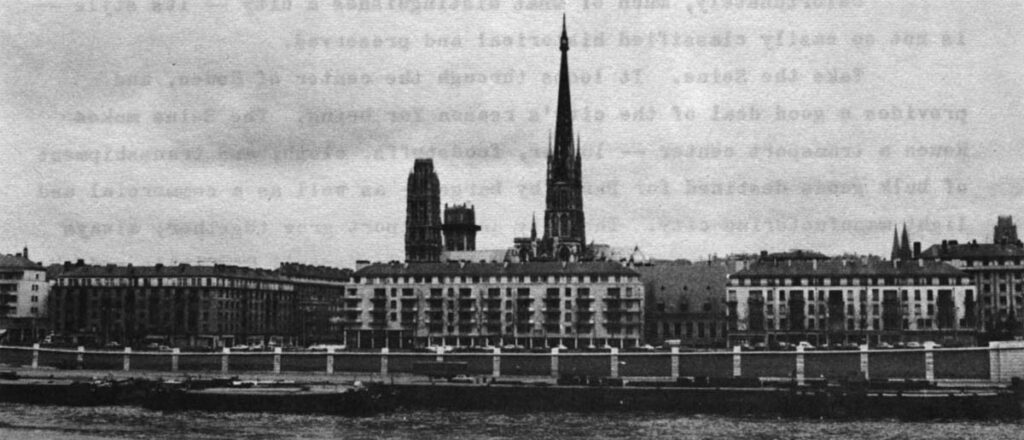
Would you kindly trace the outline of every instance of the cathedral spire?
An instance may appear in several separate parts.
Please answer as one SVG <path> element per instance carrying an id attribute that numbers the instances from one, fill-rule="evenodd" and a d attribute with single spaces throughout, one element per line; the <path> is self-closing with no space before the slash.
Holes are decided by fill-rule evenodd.
<path id="1" fill-rule="evenodd" d="M 573 135 L 568 58 L 569 42 L 565 17 L 563 13 L 563 26 L 560 41 L 561 62 L 559 76 L 558 96 L 553 144 L 548 159 L 546 206 L 543 224 L 545 245 L 544 253 L 550 258 L 556 258 L 565 261 L 573 261 L 584 256 L 586 247 L 585 222 L 583 210 L 582 178 L 578 138 L 577 145 L 573 145 Z"/>
<path id="2" fill-rule="evenodd" d="M 898 226 L 894 225 L 893 240 L 892 248 L 891 253 L 891 259 L 895 260 L 900 258 L 900 251 L 898 230 Z"/>
<path id="3" fill-rule="evenodd" d="M 570 94 L 568 58 L 567 54 L 569 50 L 567 33 L 564 13 L 563 16 L 563 28 L 560 43 L 561 59 L 558 96 L 554 148 L 554 156 L 563 160 L 573 157 L 573 142 L 572 115 Z"/>
<path id="4" fill-rule="evenodd" d="M 905 259 L 909 259 L 913 258 L 913 254 L 911 248 L 906 225 L 904 222 L 901 243 L 901 247 L 900 251 L 901 257 Z"/>

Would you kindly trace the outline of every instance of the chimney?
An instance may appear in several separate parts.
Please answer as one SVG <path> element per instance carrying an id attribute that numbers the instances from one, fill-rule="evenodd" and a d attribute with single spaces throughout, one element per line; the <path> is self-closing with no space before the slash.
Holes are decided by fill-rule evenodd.
<path id="1" fill-rule="evenodd" d="M 29 254 L 27 246 L 26 245 L 23 249 L 23 254 L 24 258 L 29 259 Z"/>
<path id="2" fill-rule="evenodd" d="M 165 266 L 161 263 L 157 263 L 155 266 L 155 271 L 159 272 Z"/>
<path id="3" fill-rule="evenodd" d="M 916 240 L 913 244 L 913 257 L 916 258 L 920 258 L 921 256 L 921 242 Z"/>
<path id="4" fill-rule="evenodd" d="M 760 258 L 762 259 L 766 259 L 768 254 L 769 253 L 765 250 L 761 250 L 760 254 Z"/>
<path id="5" fill-rule="evenodd" d="M 76 267 L 81 267 L 85 265 L 84 259 L 78 259 L 76 262 Z"/>

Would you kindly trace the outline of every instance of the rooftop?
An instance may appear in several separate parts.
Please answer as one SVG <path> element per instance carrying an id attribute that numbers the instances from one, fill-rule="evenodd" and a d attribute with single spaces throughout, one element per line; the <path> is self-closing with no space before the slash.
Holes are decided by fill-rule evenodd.
<path id="1" fill-rule="evenodd" d="M 965 259 L 1020 258 L 1024 258 L 1024 247 L 1017 244 L 1010 243 L 1006 244 L 984 243 L 970 242 L 972 243 L 958 243 L 956 241 L 933 245 L 922 252 L 922 256 L 926 258 L 947 260 L 952 259 Z"/>
<path id="2" fill-rule="evenodd" d="M 111 264 L 106 266 L 92 265 L 78 265 L 69 267 L 57 277 L 62 278 L 109 277 L 226 277 L 280 281 L 284 280 L 276 272 L 271 270 L 227 265 L 199 266 L 184 264 L 173 266 L 156 265 L 152 266 L 120 266 Z"/>
<path id="3" fill-rule="evenodd" d="M 44 270 L 44 267 L 39 263 L 34 262 L 25 257 L 20 254 L 9 254 L 5 255 L 0 255 L 0 269 L 23 269 Z"/>
<path id="4" fill-rule="evenodd" d="M 551 262 L 505 263 L 474 263 L 470 262 L 462 263 L 457 262 L 441 263 L 375 263 L 356 271 L 354 276 L 359 277 L 403 276 L 515 276 L 538 275 L 606 275 L 639 276 L 636 271 L 617 262 L 577 262 L 573 263 Z"/>
<path id="5" fill-rule="evenodd" d="M 954 276 L 965 275 L 962 271 L 946 263 L 926 260 L 909 260 L 899 261 L 895 265 L 892 261 L 880 260 L 859 260 L 833 259 L 812 261 L 806 260 L 772 261 L 759 261 L 752 264 L 747 268 L 731 275 L 736 278 L 750 277 L 783 276 L 840 277 L 849 276 L 918 276 L 927 275 Z"/>

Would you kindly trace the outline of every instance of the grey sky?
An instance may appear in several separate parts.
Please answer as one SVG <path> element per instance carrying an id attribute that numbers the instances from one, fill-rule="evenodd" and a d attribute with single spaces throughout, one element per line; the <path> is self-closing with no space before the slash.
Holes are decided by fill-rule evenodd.
<path id="1" fill-rule="evenodd" d="M 272 266 L 283 260 L 351 267 L 355 259 L 389 260 L 402 258 L 406 178 L 415 157 L 433 157 L 442 185 L 442 202 L 476 205 L 480 248 L 508 247 L 514 236 L 527 234 L 532 212 L 543 213 L 544 156 L 553 123 L 562 7 L 525 11 L 517 1 L 446 3 L 494 6 L 491 10 L 430 10 L 431 2 L 363 2 L 382 9 L 352 10 L 360 2 L 317 1 L 318 11 L 309 11 L 307 1 L 187 1 L 187 11 L 154 11 L 151 2 L 94 1 L 4 2 L 0 7 L 0 148 L 2 221 L 0 252 L 13 252 L 27 243 L 34 258 L 49 262 L 78 258 L 99 262 L 228 262 Z M 656 258 L 690 258 L 763 249 L 813 248 L 826 252 L 887 253 L 893 223 L 908 221 L 912 239 L 928 244 L 947 238 L 988 240 L 997 214 L 1020 215 L 1024 179 L 1021 175 L 1021 2 L 851 2 L 844 8 L 808 9 L 802 0 L 792 9 L 723 9 L 725 2 L 669 2 L 670 9 L 621 9 L 629 3 L 592 1 L 566 6 L 571 46 L 572 93 L 576 132 L 581 135 L 588 237 L 607 244 L 640 247 Z"/>

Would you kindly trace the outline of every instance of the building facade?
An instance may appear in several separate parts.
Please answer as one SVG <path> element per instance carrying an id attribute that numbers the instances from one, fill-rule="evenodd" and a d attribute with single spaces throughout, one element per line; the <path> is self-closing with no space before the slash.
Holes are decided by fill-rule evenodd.
<path id="1" fill-rule="evenodd" d="M 641 343 L 642 333 L 644 290 L 638 273 L 629 267 L 614 262 L 588 262 L 476 263 L 461 262 L 457 263 L 389 264 L 373 264 L 357 270 L 346 293 L 347 343 L 350 347 L 374 348 L 383 347 L 404 348 L 437 345 L 470 346 L 501 346 L 586 348 L 591 347 L 631 347 Z"/>
<path id="2" fill-rule="evenodd" d="M 296 312 L 295 316 L 298 344 L 304 346 L 327 343 L 342 343 L 344 339 L 344 295 L 346 287 L 351 283 L 352 270 L 321 266 L 315 266 L 297 263 L 281 263 L 278 272 L 283 278 L 295 285 Z"/>
<path id="3" fill-rule="evenodd" d="M 229 347 L 239 344 L 264 346 L 295 344 L 300 334 L 296 319 L 298 300 L 296 285 L 273 271 L 225 265 L 203 266 L 178 265 L 132 266 L 91 266 L 80 260 L 75 266 L 68 263 L 63 273 L 58 277 L 51 293 L 51 318 L 54 331 L 76 343 L 102 345 L 114 342 L 123 345 L 138 345 L 150 342 L 158 342 L 181 347 Z"/>
<path id="4" fill-rule="evenodd" d="M 670 262 L 656 262 L 636 267 L 644 284 L 646 297 L 645 326 L 645 340 L 651 345 L 676 345 L 699 348 L 722 348 L 727 345 L 729 325 L 726 301 L 726 288 L 731 265 L 718 263 L 682 264 Z"/>
<path id="5" fill-rule="evenodd" d="M 890 261 L 859 259 L 792 260 L 780 261 L 763 259 L 730 276 L 727 297 L 730 320 L 730 345 L 806 341 L 816 345 L 897 343 L 908 341 L 933 341 L 948 344 L 973 344 L 976 336 L 974 320 L 976 293 L 968 275 L 948 264 L 926 260 Z"/>
<path id="6" fill-rule="evenodd" d="M 439 261 L 442 248 L 442 238 L 440 205 L 440 186 L 438 177 L 435 171 L 432 159 L 415 159 L 414 167 L 408 178 L 407 189 L 407 200 L 405 242 L 406 261 L 415 262 L 435 262 Z"/>
<path id="7" fill-rule="evenodd" d="M 28 257 L 27 246 L 22 252 L 10 255 L 0 255 L 0 341 L 11 343 L 36 342 L 47 330 L 47 304 L 49 292 L 45 268 L 41 264 L 31 261 Z"/>
<path id="8" fill-rule="evenodd" d="M 1024 247 L 1017 243 L 1006 240 L 1000 243 L 961 243 L 951 240 L 930 247 L 921 253 L 923 258 L 946 262 L 967 273 L 978 294 L 974 318 L 985 339 L 996 340 L 1011 339 L 1024 336 L 1021 319 L 1024 308 Z"/>

